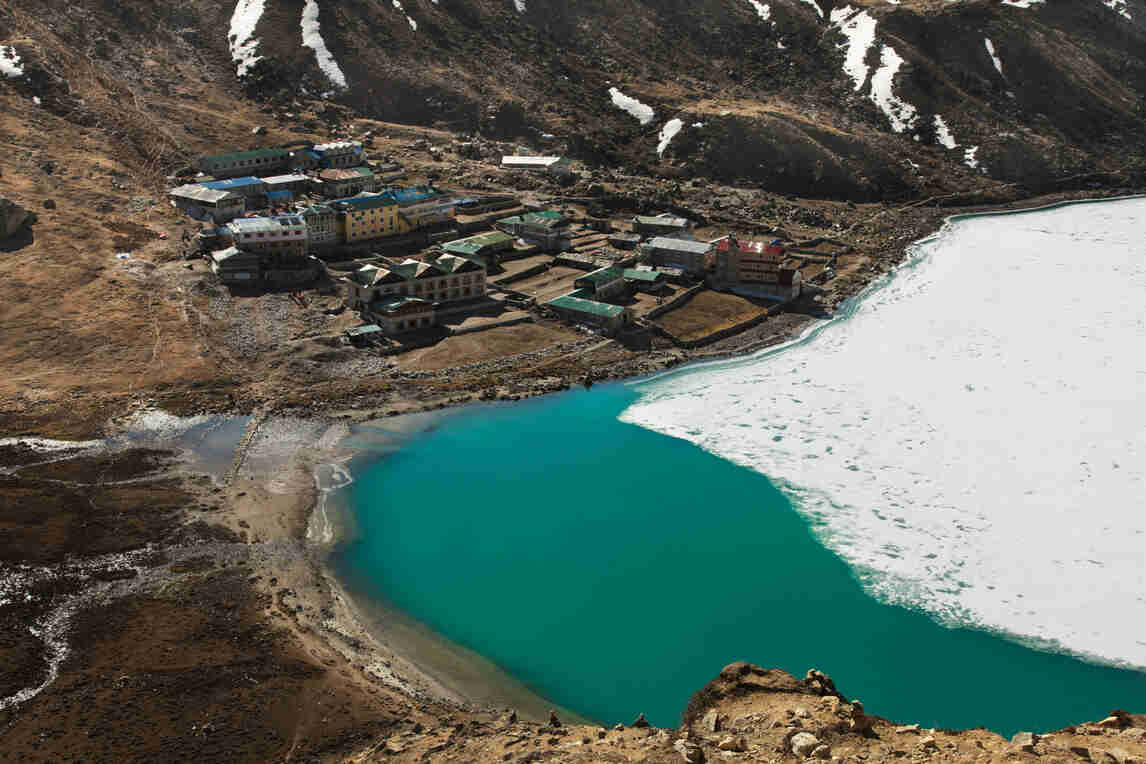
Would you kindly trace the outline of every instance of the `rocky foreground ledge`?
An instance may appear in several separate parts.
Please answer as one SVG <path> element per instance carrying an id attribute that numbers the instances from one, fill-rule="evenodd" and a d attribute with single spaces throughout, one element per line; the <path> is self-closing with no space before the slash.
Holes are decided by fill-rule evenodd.
<path id="1" fill-rule="evenodd" d="M 866 713 L 858 700 L 847 701 L 827 675 L 812 669 L 802 681 L 787 673 L 742 662 L 731 664 L 689 701 L 680 729 L 653 729 L 641 714 L 629 727 L 565 726 L 554 714 L 547 725 L 520 721 L 512 711 L 499 715 L 464 714 L 435 728 L 413 723 L 346 760 L 358 764 L 381 761 L 550 762 L 635 762 L 689 764 L 710 761 L 781 761 L 822 760 L 837 762 L 928 761 L 975 761 L 1108 762 L 1112 764 L 1146 763 L 1146 716 L 1116 711 L 1099 721 L 1044 734 L 1024 732 L 1009 740 L 986 730 L 922 730 L 918 724 L 901 725 Z"/>

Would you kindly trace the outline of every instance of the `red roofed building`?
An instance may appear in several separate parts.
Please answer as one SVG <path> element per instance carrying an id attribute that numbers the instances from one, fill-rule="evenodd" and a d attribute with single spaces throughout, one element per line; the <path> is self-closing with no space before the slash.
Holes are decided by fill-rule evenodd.
<path id="1" fill-rule="evenodd" d="M 785 266 L 788 258 L 786 250 L 778 241 L 772 243 L 740 241 L 730 235 L 715 241 L 716 259 L 714 282 L 718 288 L 746 295 L 776 299 L 793 299 L 801 293 L 801 274 L 797 269 Z"/>

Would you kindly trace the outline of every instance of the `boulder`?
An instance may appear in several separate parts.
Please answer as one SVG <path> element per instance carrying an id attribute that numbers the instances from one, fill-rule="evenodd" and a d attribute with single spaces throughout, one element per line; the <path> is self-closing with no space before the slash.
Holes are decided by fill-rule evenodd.
<path id="1" fill-rule="evenodd" d="M 35 221 L 35 216 L 16 203 L 0 197 L 0 240 L 13 236 L 25 228 L 31 226 Z"/>
<path id="2" fill-rule="evenodd" d="M 920 728 L 919 724 L 910 724 L 912 725 L 907 725 L 896 727 L 895 732 L 898 734 L 908 734 L 912 733 L 917 734 L 920 732 Z"/>
<path id="3" fill-rule="evenodd" d="M 811 758 L 827 760 L 831 758 L 831 748 L 826 744 L 821 744 L 814 749 L 811 754 Z"/>
<path id="4" fill-rule="evenodd" d="M 676 741 L 673 746 L 687 764 L 703 764 L 705 757 L 703 751 L 700 746 L 693 742 L 682 738 Z"/>
<path id="5" fill-rule="evenodd" d="M 255 126 L 251 131 L 253 135 L 260 136 L 265 135 L 267 132 L 266 126 Z"/>
<path id="6" fill-rule="evenodd" d="M 1039 738 L 1036 734 L 1028 732 L 1020 732 L 1013 736 L 1012 742 L 1019 751 L 1031 753 L 1034 752 L 1034 745 L 1038 742 Z"/>
<path id="7" fill-rule="evenodd" d="M 549 726 L 555 728 L 561 728 L 561 723 L 559 720 L 555 711 L 551 709 L 549 716 Z"/>
<path id="8" fill-rule="evenodd" d="M 722 726 L 722 720 L 720 714 L 715 710 L 709 710 L 704 716 L 701 721 L 701 730 L 708 733 L 714 733 L 720 730 Z"/>
<path id="9" fill-rule="evenodd" d="M 813 734 L 806 732 L 799 732 L 792 737 L 790 742 L 793 755 L 803 758 L 807 756 L 821 744 L 820 740 Z"/>
<path id="10" fill-rule="evenodd" d="M 718 749 L 722 751 L 739 752 L 745 751 L 747 746 L 744 736 L 727 736 L 718 743 Z"/>
<path id="11" fill-rule="evenodd" d="M 926 750 L 933 750 L 938 748 L 938 744 L 936 740 L 933 736 L 926 736 L 920 740 L 919 745 Z"/>
<path id="12" fill-rule="evenodd" d="M 650 725 L 642 711 L 631 726 L 635 728 L 646 728 L 650 726 Z"/>

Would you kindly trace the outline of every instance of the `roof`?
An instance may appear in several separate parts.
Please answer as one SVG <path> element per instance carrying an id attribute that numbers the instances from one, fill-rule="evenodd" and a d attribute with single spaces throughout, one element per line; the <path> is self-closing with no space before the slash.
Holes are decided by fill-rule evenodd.
<path id="1" fill-rule="evenodd" d="M 366 336 L 382 332 L 381 328 L 375 324 L 368 324 L 363 326 L 348 328 L 343 332 L 349 337 L 357 337 Z"/>
<path id="2" fill-rule="evenodd" d="M 736 241 L 737 247 L 740 252 L 747 254 L 765 254 L 773 256 L 781 256 L 786 252 L 782 245 L 776 242 L 768 244 L 763 242 L 737 241 L 727 236 L 715 241 L 716 247 L 719 251 L 729 251 L 731 247 L 731 242 Z"/>
<path id="3" fill-rule="evenodd" d="M 395 205 L 397 204 L 390 196 L 383 194 L 370 194 L 336 200 L 330 204 L 335 207 L 341 209 L 351 208 L 355 210 L 362 210 Z"/>
<path id="4" fill-rule="evenodd" d="M 624 313 L 624 307 L 589 300 L 567 294 L 556 298 L 546 303 L 547 305 L 572 311 L 602 317 L 613 318 Z"/>
<path id="5" fill-rule="evenodd" d="M 524 166 L 547 167 L 567 160 L 562 157 L 556 156 L 514 156 L 502 156 L 502 165 L 513 164 Z"/>
<path id="6" fill-rule="evenodd" d="M 484 233 L 447 243 L 442 247 L 446 251 L 453 254 L 475 254 L 484 247 L 497 245 L 512 244 L 513 237 L 499 231 Z"/>
<path id="7" fill-rule="evenodd" d="M 234 233 L 253 233 L 266 232 L 276 233 L 289 226 L 301 226 L 305 225 L 301 217 L 296 215 L 287 215 L 283 216 L 246 218 L 237 218 L 226 225 Z"/>
<path id="8" fill-rule="evenodd" d="M 263 182 L 269 185 L 274 185 L 290 183 L 305 182 L 309 182 L 310 178 L 308 176 L 300 174 L 286 174 L 263 178 Z"/>
<path id="9" fill-rule="evenodd" d="M 363 167 L 358 167 L 354 168 L 330 169 L 323 170 L 319 173 L 319 177 L 325 181 L 355 180 L 361 178 L 375 178 L 374 173 L 370 169 Z"/>
<path id="10" fill-rule="evenodd" d="M 241 260 L 245 257 L 246 259 L 256 261 L 258 260 L 258 255 L 245 252 L 235 247 L 230 247 L 226 249 L 217 251 L 211 253 L 211 258 L 216 264 L 220 264 L 227 260 L 234 258 Z"/>
<path id="11" fill-rule="evenodd" d="M 707 254 L 712 248 L 712 244 L 705 242 L 700 242 L 692 240 L 670 238 L 668 237 L 655 237 L 645 245 L 650 248 L 686 252 L 697 254 Z"/>
<path id="12" fill-rule="evenodd" d="M 688 227 L 688 220 L 684 218 L 667 216 L 637 216 L 633 219 L 637 224 L 644 225 L 654 225 L 678 227 Z"/>
<path id="13" fill-rule="evenodd" d="M 399 295 L 386 295 L 370 303 L 370 309 L 377 312 L 390 312 L 409 304 L 416 303 L 427 306 L 431 305 L 428 301 L 421 298 Z"/>
<path id="14" fill-rule="evenodd" d="M 330 215 L 334 214 L 334 210 L 329 204 L 323 203 L 319 203 L 308 206 L 299 213 L 304 217 L 318 215 Z"/>
<path id="15" fill-rule="evenodd" d="M 562 226 L 567 224 L 566 218 L 561 213 L 550 210 L 531 212 L 512 216 L 496 221 L 501 224 L 510 225 L 523 224 L 546 228 L 552 228 Z"/>
<path id="16" fill-rule="evenodd" d="M 575 284 L 585 281 L 591 282 L 596 285 L 608 284 L 624 277 L 623 269 L 614 266 L 600 269 L 589 273 L 576 279 Z"/>
<path id="17" fill-rule="evenodd" d="M 188 184 L 173 189 L 168 192 L 170 196 L 188 199 L 201 202 L 214 203 L 231 198 L 237 198 L 233 192 L 226 190 L 216 190 L 207 188 L 200 184 Z"/>
<path id="18" fill-rule="evenodd" d="M 400 204 L 409 204 L 445 196 L 449 193 L 431 186 L 411 186 L 411 187 L 396 189 L 389 189 L 383 192 L 391 197 Z"/>
<path id="19" fill-rule="evenodd" d="M 268 191 L 266 196 L 270 199 L 293 199 L 293 192 L 285 189 L 280 191 Z"/>
<path id="20" fill-rule="evenodd" d="M 664 274 L 654 271 L 648 270 L 624 269 L 623 273 L 624 279 L 649 283 L 656 283 L 664 280 Z"/>
<path id="21" fill-rule="evenodd" d="M 228 190 L 252 186 L 260 186 L 264 184 L 263 180 L 259 178 L 251 176 L 241 177 L 223 180 L 210 181 L 200 184 L 205 187 L 214 190 Z"/>
<path id="22" fill-rule="evenodd" d="M 265 158 L 286 158 L 290 155 L 286 149 L 265 148 L 245 151 L 230 152 L 212 155 L 207 155 L 202 157 L 202 161 L 210 162 L 243 160 Z"/>
<path id="23" fill-rule="evenodd" d="M 452 254 L 442 254 L 434 261 L 434 265 L 439 269 L 448 273 L 459 273 L 476 271 L 484 268 L 484 265 L 464 257 Z"/>
<path id="24" fill-rule="evenodd" d="M 312 151 L 319 153 L 329 151 L 341 151 L 353 149 L 361 149 L 363 145 L 359 142 L 353 141 L 341 141 L 337 142 L 332 142 L 314 145 Z"/>

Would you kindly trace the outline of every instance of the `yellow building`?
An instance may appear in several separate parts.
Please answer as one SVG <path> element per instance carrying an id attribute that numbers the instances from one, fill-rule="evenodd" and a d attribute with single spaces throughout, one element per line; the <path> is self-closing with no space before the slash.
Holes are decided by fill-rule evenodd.
<path id="1" fill-rule="evenodd" d="M 337 228 L 340 241 L 347 244 L 394 235 L 404 231 L 400 226 L 398 203 L 389 196 L 380 194 L 341 200 L 331 204 L 338 211 Z"/>

